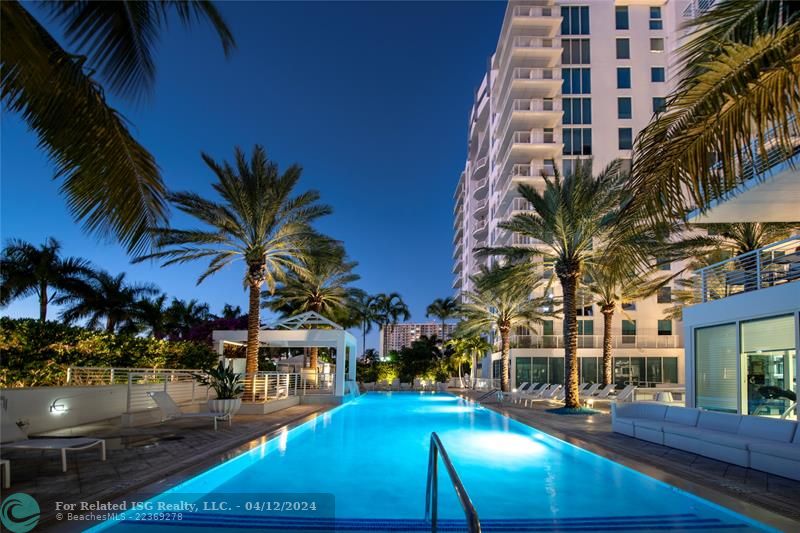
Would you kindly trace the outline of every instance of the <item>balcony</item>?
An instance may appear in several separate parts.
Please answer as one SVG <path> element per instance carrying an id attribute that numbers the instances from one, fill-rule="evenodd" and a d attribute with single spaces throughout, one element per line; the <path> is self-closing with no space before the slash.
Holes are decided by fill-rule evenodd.
<path id="1" fill-rule="evenodd" d="M 562 100 L 558 98 L 527 98 L 513 100 L 510 106 L 501 112 L 502 126 L 497 129 L 498 135 L 502 135 L 509 130 L 524 127 L 532 128 L 536 127 L 545 128 L 554 127 L 561 123 L 562 111 Z"/>
<path id="2" fill-rule="evenodd" d="M 484 156 L 476 161 L 472 172 L 472 176 L 473 180 L 481 178 L 485 176 L 487 167 L 488 160 L 488 156 Z"/>
<path id="3" fill-rule="evenodd" d="M 488 178 L 484 178 L 474 183 L 472 194 L 474 199 L 485 198 L 488 192 Z"/>
<path id="4" fill-rule="evenodd" d="M 517 197 L 512 200 L 511 210 L 512 214 L 522 213 L 530 211 L 533 211 L 533 205 L 529 202 L 523 198 Z"/>
<path id="5" fill-rule="evenodd" d="M 485 217 L 486 211 L 488 207 L 488 198 L 486 198 L 477 202 L 474 206 L 473 214 L 476 219 L 481 219 Z"/>
<path id="6" fill-rule="evenodd" d="M 554 175 L 555 170 L 552 165 L 538 164 L 515 164 L 507 174 L 505 174 L 498 185 L 496 190 L 500 191 L 501 205 L 503 204 L 508 192 L 516 192 L 516 184 L 523 183 L 534 186 L 540 184 L 543 175 L 550 177 Z"/>
<path id="7" fill-rule="evenodd" d="M 454 245 L 458 244 L 462 241 L 463 233 L 463 226 L 459 226 L 456 230 L 455 232 L 453 241 Z"/>
<path id="8" fill-rule="evenodd" d="M 552 19 L 554 22 L 559 23 L 561 18 L 560 11 L 556 6 L 515 6 L 513 12 L 513 17 L 522 19 L 537 18 Z"/>
<path id="9" fill-rule="evenodd" d="M 459 210 L 456 214 L 454 220 L 453 229 L 456 230 L 462 225 L 464 216 L 463 210 Z"/>
<path id="10" fill-rule="evenodd" d="M 472 233 L 473 237 L 477 240 L 479 240 L 482 238 L 478 236 L 480 235 L 486 236 L 485 235 L 488 229 L 488 224 L 486 220 L 481 220 L 476 223 Z"/>
<path id="11" fill-rule="evenodd" d="M 681 337 L 674 335 L 645 334 L 641 335 L 627 335 L 613 334 L 612 339 L 612 349 L 623 349 L 627 348 L 640 349 L 648 348 L 653 349 L 679 349 L 684 347 Z M 511 348 L 558 349 L 564 349 L 564 335 L 511 335 Z M 578 348 L 600 349 L 603 345 L 603 335 L 578 335 Z"/>
<path id="12" fill-rule="evenodd" d="M 696 271 L 693 276 L 694 303 L 702 303 L 725 298 L 742 293 L 755 291 L 788 283 L 800 281 L 800 234 L 754 251 L 725 260 Z"/>
<path id="13" fill-rule="evenodd" d="M 463 244 L 462 240 L 459 240 L 455 245 L 453 256 L 453 259 L 459 261 L 463 251 Z"/>
<path id="14" fill-rule="evenodd" d="M 459 274 L 454 277 L 453 285 L 452 283 L 452 288 L 456 289 L 460 289 L 462 286 L 462 276 Z"/>
<path id="15" fill-rule="evenodd" d="M 463 268 L 463 262 L 460 258 L 455 261 L 455 263 L 452 272 L 455 274 L 462 272 Z"/>

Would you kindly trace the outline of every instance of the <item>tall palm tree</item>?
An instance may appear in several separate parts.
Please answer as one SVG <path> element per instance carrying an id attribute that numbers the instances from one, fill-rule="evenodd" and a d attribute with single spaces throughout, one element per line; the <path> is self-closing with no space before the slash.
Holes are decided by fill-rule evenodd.
<path id="1" fill-rule="evenodd" d="M 358 263 L 346 260 L 344 248 L 339 243 L 322 242 L 314 248 L 325 250 L 309 257 L 305 262 L 305 269 L 291 274 L 285 281 L 279 284 L 273 294 L 265 294 L 263 306 L 288 315 L 312 311 L 333 320 L 336 312 L 346 309 L 351 305 L 352 289 L 349 285 L 361 278 L 353 272 Z M 313 369 L 317 369 L 318 347 L 312 347 L 310 351 L 309 366 Z"/>
<path id="2" fill-rule="evenodd" d="M 24 4 L 14 0 L 0 2 L 0 84 L 3 104 L 22 119 L 36 135 L 39 143 L 55 165 L 70 212 L 88 230 L 104 236 L 113 235 L 130 250 L 141 250 L 147 243 L 147 228 L 166 220 L 165 189 L 159 169 L 152 156 L 132 135 L 124 118 L 108 104 L 105 95 L 108 90 L 135 102 L 152 92 L 155 82 L 155 44 L 175 15 L 185 27 L 205 20 L 216 30 L 226 54 L 235 46 L 231 32 L 212 3 L 205 0 L 174 2 L 126 1 L 46 2 L 43 8 L 63 32 L 69 50 L 65 49 Z"/>
<path id="3" fill-rule="evenodd" d="M 163 339 L 167 334 L 170 328 L 168 310 L 166 305 L 167 295 L 163 293 L 159 295 L 151 298 L 143 298 L 137 301 L 134 306 L 135 321 L 139 327 L 146 331 L 153 337 L 157 339 Z"/>
<path id="4" fill-rule="evenodd" d="M 354 294 L 352 304 L 353 315 L 359 326 L 362 332 L 362 346 L 364 357 L 367 357 L 366 340 L 366 335 L 372 331 L 372 327 L 379 319 L 376 307 L 376 297 L 359 290 Z"/>
<path id="5" fill-rule="evenodd" d="M 375 310 L 376 322 L 380 327 L 380 329 L 387 332 L 390 337 L 392 332 L 392 327 L 400 321 L 407 321 L 410 317 L 410 311 L 398 293 L 393 292 L 388 294 L 382 293 L 375 295 L 373 305 Z"/>
<path id="6" fill-rule="evenodd" d="M 236 319 L 242 316 L 241 306 L 235 306 L 226 303 L 223 307 L 220 317 L 226 320 L 231 320 Z"/>
<path id="7" fill-rule="evenodd" d="M 500 337 L 502 362 L 501 389 L 507 393 L 510 389 L 510 339 L 511 331 L 518 326 L 530 326 L 541 322 L 544 316 L 550 316 L 546 309 L 552 302 L 547 298 L 532 296 L 532 293 L 538 289 L 538 285 L 529 286 L 524 284 L 515 283 L 508 279 L 495 280 L 490 272 L 472 278 L 477 291 L 464 293 L 465 303 L 461 305 L 461 315 L 464 319 L 459 324 L 456 331 L 456 336 L 478 336 L 492 330 L 496 330 Z"/>
<path id="8" fill-rule="evenodd" d="M 603 385 L 607 385 L 613 382 L 612 353 L 612 322 L 617 306 L 638 301 L 656 294 L 660 288 L 676 277 L 676 274 L 659 273 L 656 267 L 645 270 L 634 268 L 610 256 L 606 256 L 597 262 L 586 267 L 587 282 L 584 290 L 589 293 L 599 308 L 604 320 L 602 360 L 602 375 Z"/>
<path id="9" fill-rule="evenodd" d="M 486 339 L 479 335 L 471 335 L 469 336 L 454 337 L 445 344 L 453 350 L 453 361 L 459 365 L 459 377 L 463 380 L 463 375 L 461 367 L 462 363 L 470 363 L 470 373 L 474 378 L 477 356 L 491 350 L 492 346 Z"/>
<path id="10" fill-rule="evenodd" d="M 244 284 L 249 293 L 246 373 L 257 373 L 260 323 L 260 293 L 264 285 L 273 293 L 278 282 L 286 280 L 288 271 L 304 272 L 303 263 L 313 251 L 309 248 L 318 238 L 310 223 L 332 211 L 329 206 L 318 204 L 319 194 L 315 191 L 308 191 L 292 197 L 292 193 L 301 175 L 301 168 L 294 164 L 281 173 L 276 163 L 269 160 L 263 147 L 256 145 L 249 160 L 241 149 L 235 149 L 235 164 L 218 163 L 205 153 L 202 158 L 218 179 L 212 186 L 222 201 L 213 201 L 190 192 L 174 193 L 169 196 L 177 208 L 201 222 L 205 227 L 198 229 L 182 230 L 166 227 L 154 229 L 158 251 L 138 257 L 135 262 L 153 258 L 164 260 L 162 266 L 185 263 L 208 258 L 208 266 L 198 280 L 198 284 L 231 263 L 240 260 L 245 263 Z"/>
<path id="11" fill-rule="evenodd" d="M 159 291 L 151 284 L 131 284 L 126 281 L 126 273 L 121 273 L 115 276 L 100 269 L 83 280 L 71 285 L 69 291 L 56 299 L 55 304 L 66 306 L 60 315 L 67 324 L 87 318 L 87 327 L 98 328 L 102 323 L 104 331 L 113 332 L 119 330 L 130 332 L 136 331 L 137 303 L 144 297 L 155 295 Z"/>
<path id="12" fill-rule="evenodd" d="M 478 250 L 479 254 L 501 255 L 512 261 L 535 265 L 541 260 L 551 264 L 562 287 L 563 299 L 563 332 L 565 351 L 565 407 L 580 408 L 577 345 L 578 338 L 576 305 L 579 285 L 587 265 L 594 263 L 601 253 L 617 254 L 616 260 L 636 264 L 633 257 L 625 259 L 623 252 L 636 256 L 641 253 L 635 245 L 624 248 L 614 243 L 618 239 L 613 232 L 626 223 L 625 213 L 635 213 L 625 208 L 628 197 L 625 185 L 627 177 L 620 169 L 620 161 L 614 161 L 594 178 L 591 173 L 591 161 L 580 161 L 573 174 L 563 180 L 556 168 L 553 178 L 543 174 L 544 188 L 541 192 L 525 184 L 519 187 L 520 195 L 531 204 L 533 210 L 517 214 L 498 226 L 539 243 L 531 247 L 519 247 L 515 246 Z M 603 249 L 597 248 L 596 243 L 605 242 Z"/>
<path id="13" fill-rule="evenodd" d="M 21 240 L 11 240 L 3 250 L 0 260 L 0 305 L 4 306 L 19 298 L 35 295 L 39 301 L 39 318 L 41 322 L 46 321 L 48 304 L 59 296 L 73 284 L 83 279 L 92 272 L 89 261 L 73 257 L 64 258 L 60 256 L 61 244 L 52 237 L 38 247 Z"/>
<path id="14" fill-rule="evenodd" d="M 445 328 L 447 319 L 457 316 L 459 308 L 458 302 L 453 297 L 447 297 L 445 298 L 437 298 L 426 308 L 426 317 L 434 316 L 440 319 L 442 326 L 442 342 L 447 341 Z"/>
<path id="15" fill-rule="evenodd" d="M 737 222 L 739 223 L 698 224 L 694 226 L 708 231 L 711 236 L 717 240 L 719 246 L 730 249 L 734 256 L 745 254 L 786 238 L 799 228 L 800 224 L 784 223 Z"/>
<path id="16" fill-rule="evenodd" d="M 753 168 L 759 172 L 767 159 L 787 159 L 796 152 L 797 120 L 800 108 L 800 3 L 793 1 L 755 0 L 719 0 L 708 11 L 687 24 L 692 33 L 681 51 L 679 82 L 667 99 L 666 111 L 659 114 L 639 135 L 634 152 L 632 189 L 639 191 L 636 199 L 656 211 L 679 215 L 696 206 L 703 208 L 712 200 L 733 189 Z M 716 165 L 709 165 L 713 153 L 717 161 Z"/>

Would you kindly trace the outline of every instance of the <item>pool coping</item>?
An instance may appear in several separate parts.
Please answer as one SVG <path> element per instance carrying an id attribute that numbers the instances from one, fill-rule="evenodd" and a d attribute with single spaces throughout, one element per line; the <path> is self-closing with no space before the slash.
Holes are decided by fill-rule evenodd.
<path id="1" fill-rule="evenodd" d="M 620 454 L 598 445 L 553 429 L 536 427 L 526 420 L 505 409 L 496 406 L 484 404 L 460 395 L 454 394 L 460 398 L 507 417 L 519 423 L 607 459 L 693 495 L 707 500 L 726 509 L 783 531 L 791 532 L 798 531 L 800 524 L 796 521 L 790 518 L 752 503 L 743 501 L 717 490 L 680 477 L 653 466 Z"/>
<path id="2" fill-rule="evenodd" d="M 320 404 L 320 408 L 314 412 L 297 417 L 284 424 L 256 437 L 248 437 L 244 440 L 222 451 L 213 452 L 199 462 L 178 469 L 155 481 L 146 481 L 139 485 L 113 494 L 106 498 L 91 496 L 92 500 L 98 499 L 114 503 L 134 499 L 136 495 L 151 497 L 156 493 L 161 493 L 216 466 L 251 450 L 273 439 L 282 433 L 293 429 L 329 412 L 339 406 Z M 55 511 L 44 517 L 38 524 L 37 530 L 51 530 L 63 533 L 82 532 L 105 522 L 105 520 L 61 522 L 55 519 Z"/>

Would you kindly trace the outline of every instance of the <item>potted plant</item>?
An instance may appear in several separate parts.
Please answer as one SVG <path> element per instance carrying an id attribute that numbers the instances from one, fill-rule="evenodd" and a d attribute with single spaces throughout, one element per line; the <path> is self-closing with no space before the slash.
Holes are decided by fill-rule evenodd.
<path id="1" fill-rule="evenodd" d="M 208 370 L 202 375 L 197 375 L 196 378 L 200 383 L 213 389 L 216 394 L 216 398 L 208 401 L 208 411 L 233 415 L 240 409 L 242 401 L 240 397 L 243 391 L 242 381 L 240 375 L 234 372 L 231 365 L 225 366 L 221 360 L 217 367 Z"/>

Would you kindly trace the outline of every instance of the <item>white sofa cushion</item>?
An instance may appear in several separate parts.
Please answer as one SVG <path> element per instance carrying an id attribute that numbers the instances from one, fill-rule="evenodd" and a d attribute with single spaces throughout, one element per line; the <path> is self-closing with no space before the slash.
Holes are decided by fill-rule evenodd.
<path id="1" fill-rule="evenodd" d="M 754 441 L 749 444 L 749 449 L 754 453 L 759 453 L 796 461 L 800 462 L 800 445 L 791 443 L 782 443 L 772 442 Z"/>
<path id="2" fill-rule="evenodd" d="M 795 433 L 796 423 L 792 421 L 754 416 L 743 416 L 738 429 L 738 435 L 746 437 L 750 437 L 756 440 L 766 440 L 787 443 L 791 441 Z"/>
<path id="3" fill-rule="evenodd" d="M 701 411 L 697 423 L 697 428 L 706 430 L 729 433 L 736 434 L 742 417 L 740 415 L 707 411 Z"/>
<path id="4" fill-rule="evenodd" d="M 659 421 L 663 420 L 667 409 L 665 405 L 650 403 L 639 403 L 637 404 L 636 418 L 640 419 L 655 420 Z"/>
<path id="5" fill-rule="evenodd" d="M 685 425 L 688 426 L 695 426 L 697 422 L 700 413 L 699 409 L 674 406 L 668 406 L 664 419 L 667 422 Z"/>
<path id="6" fill-rule="evenodd" d="M 664 432 L 691 438 L 702 441 L 737 449 L 746 450 L 750 439 L 723 431 L 717 431 L 675 424 L 668 427 L 664 427 Z"/>

